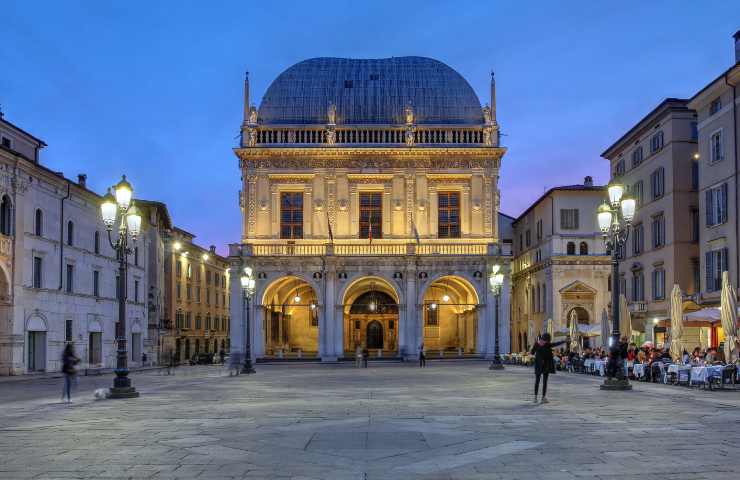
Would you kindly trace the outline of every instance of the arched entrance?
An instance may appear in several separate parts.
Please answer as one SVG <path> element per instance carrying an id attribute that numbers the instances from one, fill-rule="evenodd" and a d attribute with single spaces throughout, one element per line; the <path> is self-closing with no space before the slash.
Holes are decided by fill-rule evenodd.
<path id="1" fill-rule="evenodd" d="M 262 305 L 264 312 L 263 330 L 265 342 L 265 356 L 272 357 L 308 357 L 317 356 L 319 349 L 319 307 L 316 293 L 310 284 L 297 276 L 289 276 L 278 279 L 267 287 L 263 296 Z"/>
<path id="2" fill-rule="evenodd" d="M 432 282 L 426 290 L 423 299 L 423 342 L 426 351 L 454 355 L 469 353 L 476 353 L 477 345 L 478 315 L 478 308 L 479 300 L 474 287 L 464 278 L 457 276 L 443 276 Z"/>
<path id="3" fill-rule="evenodd" d="M 391 285 L 384 279 L 377 277 L 366 277 L 358 280 L 348 287 L 344 297 L 344 345 L 345 355 L 351 357 L 356 353 L 357 349 L 368 348 L 373 356 L 394 356 L 398 354 L 399 302 L 397 294 Z"/>

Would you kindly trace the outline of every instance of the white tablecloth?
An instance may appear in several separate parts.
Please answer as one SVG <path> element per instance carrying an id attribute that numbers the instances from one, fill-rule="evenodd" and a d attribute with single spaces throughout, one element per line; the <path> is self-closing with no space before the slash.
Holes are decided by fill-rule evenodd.
<path id="1" fill-rule="evenodd" d="M 593 365 L 595 370 L 599 372 L 600 376 L 605 376 L 605 367 L 607 362 L 605 360 L 595 359 Z"/>
<path id="2" fill-rule="evenodd" d="M 721 377 L 724 366 L 705 366 L 703 367 L 691 367 L 691 378 L 690 380 L 692 384 L 701 383 L 707 383 L 712 376 L 717 376 Z"/>
<path id="3" fill-rule="evenodd" d="M 689 377 L 689 373 L 691 370 L 691 366 L 679 364 L 670 364 L 667 369 L 667 374 L 675 374 L 678 381 L 688 381 Z"/>
<path id="4" fill-rule="evenodd" d="M 645 374 L 645 364 L 635 363 L 633 366 L 633 371 L 634 375 L 638 378 L 642 378 Z"/>

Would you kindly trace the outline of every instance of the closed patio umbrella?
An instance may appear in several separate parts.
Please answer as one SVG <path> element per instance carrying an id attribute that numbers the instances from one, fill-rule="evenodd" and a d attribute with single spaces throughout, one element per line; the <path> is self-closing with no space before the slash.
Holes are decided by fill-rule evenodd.
<path id="1" fill-rule="evenodd" d="M 620 294 L 620 335 L 624 337 L 626 336 L 630 341 L 632 334 L 631 315 L 629 311 L 626 297 L 624 294 Z"/>
<path id="2" fill-rule="evenodd" d="M 546 321 L 546 332 L 550 335 L 551 339 L 554 338 L 554 329 L 553 320 L 549 317 Z"/>
<path id="3" fill-rule="evenodd" d="M 609 330 L 610 326 L 609 317 L 606 309 L 602 309 L 601 332 L 602 346 L 608 346 Z"/>
<path id="4" fill-rule="evenodd" d="M 570 347 L 571 351 L 577 352 L 580 351 L 580 345 L 578 339 L 577 314 L 574 309 L 570 314 L 569 329 L 569 333 L 571 338 Z"/>
<path id="5" fill-rule="evenodd" d="M 672 358 L 676 361 L 680 361 L 683 353 L 683 345 L 682 338 L 684 331 L 682 300 L 681 288 L 675 283 L 671 293 L 670 302 L 671 332 L 670 353 Z"/>
<path id="6" fill-rule="evenodd" d="M 722 274 L 722 284 L 720 310 L 721 320 L 721 324 L 725 334 L 724 347 L 725 357 L 726 363 L 730 363 L 735 359 L 731 358 L 734 350 L 735 342 L 738 334 L 736 313 L 737 309 L 737 294 L 736 290 L 730 282 L 728 272 L 725 270 Z"/>
<path id="7" fill-rule="evenodd" d="M 527 338 L 528 342 L 528 349 L 532 347 L 536 341 L 534 333 L 534 324 L 533 320 L 529 320 L 528 325 L 528 334 Z"/>

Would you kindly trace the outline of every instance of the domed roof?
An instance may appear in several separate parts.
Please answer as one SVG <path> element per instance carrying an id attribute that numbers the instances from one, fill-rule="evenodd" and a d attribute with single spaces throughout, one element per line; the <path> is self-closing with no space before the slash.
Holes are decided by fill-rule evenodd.
<path id="1" fill-rule="evenodd" d="M 480 124 L 484 121 L 479 99 L 470 85 L 457 71 L 437 60 L 421 57 L 395 57 L 383 59 L 317 58 L 305 60 L 292 66 L 279 75 L 266 91 L 259 109 L 259 124 L 327 124 L 329 104 L 336 105 L 336 121 L 337 125 L 358 124 L 405 124 L 405 106 L 412 105 L 415 124 Z"/>

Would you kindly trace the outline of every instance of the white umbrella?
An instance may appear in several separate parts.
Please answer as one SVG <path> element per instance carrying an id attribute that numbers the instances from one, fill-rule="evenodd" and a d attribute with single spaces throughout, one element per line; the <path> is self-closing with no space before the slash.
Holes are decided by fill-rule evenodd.
<path id="1" fill-rule="evenodd" d="M 684 332 L 682 300 L 681 288 L 675 283 L 671 293 L 670 304 L 671 330 L 670 353 L 672 358 L 677 361 L 681 361 L 683 350 L 683 346 L 682 337 Z"/>
<path id="2" fill-rule="evenodd" d="M 737 292 L 730 282 L 728 272 L 724 271 L 722 274 L 722 284 L 720 310 L 721 316 L 721 322 L 725 335 L 724 346 L 726 363 L 730 363 L 734 360 L 731 358 L 734 348 L 736 339 L 738 334 L 736 314 Z"/>
<path id="3" fill-rule="evenodd" d="M 546 332 L 550 335 L 551 339 L 554 338 L 554 329 L 553 320 L 549 317 L 546 321 Z"/>
<path id="4" fill-rule="evenodd" d="M 628 339 L 631 339 L 632 331 L 631 317 L 628 306 L 627 300 L 624 294 L 620 294 L 619 300 L 620 306 L 620 335 L 624 337 L 625 335 Z"/>
<path id="5" fill-rule="evenodd" d="M 569 332 L 571 339 L 571 351 L 579 351 L 578 333 L 577 322 L 577 313 L 573 310 L 570 315 Z"/>

